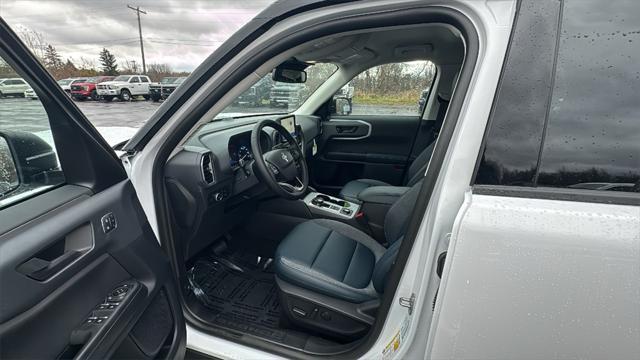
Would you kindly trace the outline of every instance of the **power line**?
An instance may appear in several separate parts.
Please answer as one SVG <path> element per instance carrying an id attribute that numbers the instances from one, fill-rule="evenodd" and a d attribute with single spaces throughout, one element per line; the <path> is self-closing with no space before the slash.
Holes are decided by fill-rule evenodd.
<path id="1" fill-rule="evenodd" d="M 52 43 L 52 45 L 59 46 L 85 45 L 103 45 L 123 43 L 129 43 L 138 41 L 138 37 L 133 38 L 118 39 L 102 40 L 91 40 L 69 43 Z"/>
<path id="2" fill-rule="evenodd" d="M 140 13 L 147 14 L 145 11 L 141 10 L 139 6 L 135 8 L 129 5 L 127 5 L 128 8 L 132 10 L 136 11 L 138 23 L 139 33 L 141 51 L 143 68 L 143 74 L 146 74 L 146 65 L 144 52 L 144 48 L 142 34 L 141 26 Z"/>
<path id="3" fill-rule="evenodd" d="M 202 44 L 188 43 L 170 42 L 166 42 L 154 40 L 148 40 L 151 42 L 156 44 L 171 45 L 176 45 L 193 46 L 212 47 L 218 45 L 216 44 Z"/>

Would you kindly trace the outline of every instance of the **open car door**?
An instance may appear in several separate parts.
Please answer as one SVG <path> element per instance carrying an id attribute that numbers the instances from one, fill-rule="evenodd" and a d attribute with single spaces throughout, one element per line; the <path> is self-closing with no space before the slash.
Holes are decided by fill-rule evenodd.
<path id="1" fill-rule="evenodd" d="M 39 101 L 15 98 L 0 99 L 0 243 L 0 359 L 84 358 L 183 358 L 185 351 L 185 325 L 170 264 L 149 225 L 121 163 L 114 152 L 6 24 L 0 19 L 0 68 L 4 73 L 24 79 L 37 93 Z"/>

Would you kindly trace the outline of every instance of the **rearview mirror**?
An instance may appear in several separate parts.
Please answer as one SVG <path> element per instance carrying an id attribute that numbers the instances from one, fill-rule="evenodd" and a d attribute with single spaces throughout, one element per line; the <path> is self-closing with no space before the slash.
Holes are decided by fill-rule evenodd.
<path id="1" fill-rule="evenodd" d="M 296 69 L 284 68 L 278 67 L 273 70 L 272 74 L 272 78 L 274 81 L 288 83 L 304 83 L 307 79 L 307 75 L 305 71 Z"/>
<path id="2" fill-rule="evenodd" d="M 15 190 L 19 187 L 19 181 L 17 169 L 9 146 L 4 136 L 0 136 L 0 200 L 6 195 Z"/>

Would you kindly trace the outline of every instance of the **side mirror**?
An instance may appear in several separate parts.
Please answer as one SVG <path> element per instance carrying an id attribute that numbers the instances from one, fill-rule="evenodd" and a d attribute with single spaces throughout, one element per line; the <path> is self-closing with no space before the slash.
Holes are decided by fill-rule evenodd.
<path id="1" fill-rule="evenodd" d="M 305 83 L 307 79 L 307 73 L 303 70 L 288 68 L 277 67 L 273 70 L 272 75 L 272 79 L 277 82 L 290 83 Z"/>
<path id="2" fill-rule="evenodd" d="M 0 136 L 0 199 L 18 188 L 20 184 L 17 169 L 9 146 L 4 136 Z"/>
<path id="3" fill-rule="evenodd" d="M 333 97 L 330 106 L 330 113 L 337 115 L 350 115 L 352 112 L 352 105 L 350 100 L 346 98 L 340 97 Z"/>
<path id="4" fill-rule="evenodd" d="M 62 183 L 64 178 L 58 162 L 57 155 L 49 143 L 33 133 L 21 131 L 0 131 L 0 181 L 5 185 L 0 185 L 0 198 L 23 186 L 30 188 L 34 186 L 43 186 Z"/>

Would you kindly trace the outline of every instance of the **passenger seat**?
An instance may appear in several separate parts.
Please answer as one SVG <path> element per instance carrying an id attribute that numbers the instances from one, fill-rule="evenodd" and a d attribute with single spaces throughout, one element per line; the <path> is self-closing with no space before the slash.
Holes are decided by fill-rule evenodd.
<path id="1" fill-rule="evenodd" d="M 410 187 L 416 184 L 419 180 L 423 178 L 436 143 L 435 138 L 414 160 L 409 167 L 401 185 L 402 186 Z M 372 179 L 360 179 L 353 180 L 344 185 L 340 192 L 340 197 L 348 201 L 360 204 L 362 202 L 359 198 L 359 194 L 366 189 L 375 186 L 394 186 L 385 182 Z M 437 116 L 435 121 L 434 132 L 438 133 L 444 120 L 450 97 L 443 94 L 438 94 L 438 100 L 439 106 Z"/>

